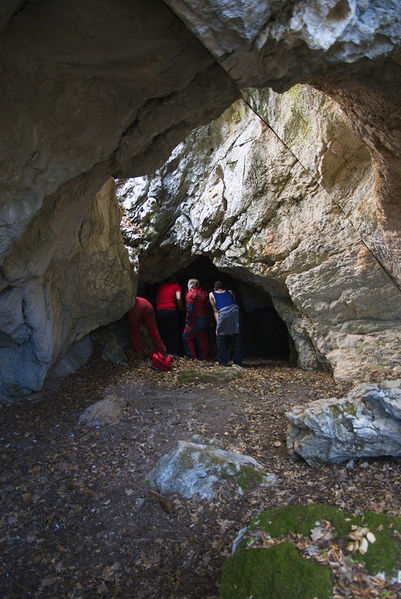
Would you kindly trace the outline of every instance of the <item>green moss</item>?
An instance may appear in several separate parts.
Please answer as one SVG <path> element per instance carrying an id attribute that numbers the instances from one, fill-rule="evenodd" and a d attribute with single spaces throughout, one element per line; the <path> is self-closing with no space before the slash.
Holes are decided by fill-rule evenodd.
<path id="1" fill-rule="evenodd" d="M 333 416 L 333 418 L 338 418 L 341 416 L 342 412 L 338 405 L 334 404 L 335 405 L 330 405 L 330 407 L 329 408 Z"/>
<path id="2" fill-rule="evenodd" d="M 379 572 L 383 572 L 390 577 L 396 574 L 401 567 L 401 541 L 396 531 L 401 531 L 401 519 L 384 514 L 368 512 L 361 516 L 356 516 L 342 511 L 335 507 L 317 504 L 301 505 L 287 506 L 264 512 L 251 520 L 248 530 L 262 529 L 265 533 L 274 538 L 286 535 L 291 532 L 309 536 L 311 531 L 320 520 L 327 520 L 332 524 L 336 537 L 344 539 L 342 543 L 344 547 L 349 543 L 347 536 L 351 531 L 351 525 L 366 526 L 376 536 L 376 543 L 369 544 L 369 548 L 365 556 L 357 552 L 348 554 L 365 566 L 369 574 L 375 575 Z M 238 548 L 243 548 L 247 545 L 245 540 Z M 383 526 L 382 530 L 377 531 L 377 528 Z"/>
<path id="3" fill-rule="evenodd" d="M 346 415 L 350 415 L 356 417 L 357 413 L 357 409 L 355 404 L 348 400 L 340 405 L 342 406 L 334 404 L 330 406 L 330 410 L 332 413 L 334 418 L 342 418 Z"/>
<path id="4" fill-rule="evenodd" d="M 315 596 L 319 599 L 328 599 L 332 593 L 331 573 L 328 568 L 302 558 L 301 554 L 291 543 L 285 542 L 270 548 L 253 549 L 234 554 L 224 564 L 220 599 L 246 599 L 250 597 L 254 599 L 277 599 L 281 598 L 292 599 L 311 599 Z"/>
<path id="5" fill-rule="evenodd" d="M 181 384 L 187 384 L 199 380 L 199 372 L 194 369 L 193 369 L 185 371 L 178 376 L 178 383 Z"/>
<path id="6" fill-rule="evenodd" d="M 250 466 L 245 465 L 240 467 L 239 475 L 237 479 L 237 483 L 243 492 L 252 486 L 257 484 L 261 484 L 265 482 L 265 477 L 264 473 Z"/>
<path id="7" fill-rule="evenodd" d="M 389 577 L 396 575 L 401 566 L 401 541 L 398 535 L 398 531 L 401 531 L 401 519 L 384 514 L 380 514 L 372 512 L 365 512 L 363 520 L 361 516 L 354 518 L 352 524 L 368 527 L 374 534 L 377 541 L 373 544 L 369 544 L 369 548 L 366 554 L 362 555 L 357 552 L 352 555 L 353 558 L 363 564 L 368 572 L 373 575 L 383 571 Z M 383 530 L 377 531 L 377 528 L 383 526 Z"/>
<path id="8" fill-rule="evenodd" d="M 343 410 L 345 413 L 353 416 L 356 417 L 357 413 L 357 409 L 355 404 L 348 400 L 343 404 Z"/>
<path id="9" fill-rule="evenodd" d="M 339 536 L 347 535 L 351 529 L 350 523 L 345 521 L 345 517 L 351 517 L 343 512 L 342 512 L 335 507 L 318 504 L 311 504 L 309 505 L 298 505 L 286 506 L 267 511 L 252 519 L 249 526 L 250 530 L 261 528 L 270 536 L 276 538 L 285 535 L 291 532 L 309 536 L 311 529 L 315 528 L 315 523 L 322 520 L 329 520 Z"/>

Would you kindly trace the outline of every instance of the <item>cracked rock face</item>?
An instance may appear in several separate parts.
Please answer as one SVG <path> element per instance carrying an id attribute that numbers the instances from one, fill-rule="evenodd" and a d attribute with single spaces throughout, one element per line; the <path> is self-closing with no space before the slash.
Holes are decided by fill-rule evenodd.
<path id="1" fill-rule="evenodd" d="M 279 124 L 286 146 L 244 102 L 238 101 L 217 121 L 195 132 L 174 150 L 167 162 L 153 177 L 129 180 L 118 186 L 119 197 L 126 207 L 125 238 L 130 247 L 131 259 L 139 268 L 142 278 L 150 282 L 162 279 L 190 262 L 193 255 L 205 254 L 221 269 L 242 280 L 256 284 L 271 294 L 275 308 L 285 322 L 297 349 L 300 365 L 309 369 L 329 364 L 337 379 L 362 380 L 377 372 L 399 372 L 401 367 L 400 343 L 401 333 L 400 291 L 364 240 L 364 217 L 374 227 L 374 215 L 371 211 L 374 169 L 365 146 L 351 131 L 341 110 L 331 99 L 306 86 L 298 86 L 283 95 L 249 92 L 247 97 L 269 112 L 271 125 Z"/>
<path id="2" fill-rule="evenodd" d="M 310 464 L 318 464 L 340 462 L 362 457 L 401 456 L 401 380 L 384 382 L 376 385 L 358 385 L 348 396 L 339 399 L 333 398 L 313 402 L 304 407 L 295 408 L 286 415 L 289 425 L 287 436 L 287 445 L 290 452 L 300 455 Z"/>

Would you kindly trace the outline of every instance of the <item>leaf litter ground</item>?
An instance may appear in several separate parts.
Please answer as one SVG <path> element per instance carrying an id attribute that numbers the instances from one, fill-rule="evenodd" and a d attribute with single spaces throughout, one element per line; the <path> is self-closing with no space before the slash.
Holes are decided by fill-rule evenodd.
<path id="1" fill-rule="evenodd" d="M 65 380 L 58 389 L 43 391 L 16 405 L 2 404 L 0 410 L 1 502 L 0 525 L 0 596 L 4 599 L 80 598 L 193 599 L 217 598 L 222 565 L 239 530 L 262 510 L 289 504 L 323 502 L 356 513 L 369 510 L 400 516 L 401 462 L 396 459 L 357 460 L 352 469 L 343 464 L 318 468 L 290 460 L 285 445 L 286 424 L 285 413 L 294 406 L 324 397 L 343 396 L 350 387 L 345 384 L 336 384 L 329 374 L 303 371 L 284 363 L 249 361 L 241 378 L 219 387 L 208 384 L 178 385 L 178 376 L 190 368 L 208 369 L 212 364 L 175 359 L 173 371 L 165 373 L 152 370 L 148 362 L 139 362 L 132 358 L 127 366 L 114 366 L 97 359 Z M 189 440 L 195 434 L 216 440 L 223 449 L 251 455 L 277 476 L 278 484 L 274 488 L 253 487 L 240 496 L 228 485 L 222 487 L 213 500 L 184 499 L 176 495 L 165 497 L 150 492 L 143 479 L 159 458 L 176 445 L 178 440 Z M 124 399 L 124 414 L 120 423 L 99 428 L 85 428 L 77 423 L 85 407 L 109 395 Z"/>

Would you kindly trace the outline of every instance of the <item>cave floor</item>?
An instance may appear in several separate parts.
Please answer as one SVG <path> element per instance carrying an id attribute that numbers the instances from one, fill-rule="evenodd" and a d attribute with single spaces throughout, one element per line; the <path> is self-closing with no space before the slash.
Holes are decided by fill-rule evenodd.
<path id="1" fill-rule="evenodd" d="M 324 502 L 350 511 L 371 510 L 400 515 L 401 461 L 393 459 L 357 460 L 353 469 L 340 465 L 319 468 L 290 460 L 285 445 L 286 422 L 284 413 L 293 406 L 319 398 L 343 395 L 350 386 L 335 383 L 329 374 L 303 371 L 287 364 L 248 360 L 243 377 L 217 390 L 212 386 L 178 385 L 178 375 L 193 365 L 201 369 L 211 365 L 176 358 L 174 370 L 168 373 L 153 371 L 147 362 L 141 363 L 131 358 L 128 366 L 114 366 L 97 359 L 72 375 L 56 390 L 40 393 L 17 405 L 1 405 L 0 410 L 1 427 L 0 444 L 1 459 L 0 590 L 1 598 L 121 598 L 196 599 L 217 598 L 222 565 L 239 530 L 259 511 L 285 504 Z M 249 454 L 277 476 L 278 484 L 270 489 L 256 487 L 239 496 L 228 485 L 212 500 L 192 499 L 170 496 L 166 502 L 160 502 L 149 494 L 144 478 L 159 459 L 181 439 L 188 440 L 195 434 L 219 439 L 224 449 Z M 86 407 L 110 394 L 125 398 L 127 402 L 121 423 L 100 428 L 85 428 L 78 424 L 79 416 Z"/>

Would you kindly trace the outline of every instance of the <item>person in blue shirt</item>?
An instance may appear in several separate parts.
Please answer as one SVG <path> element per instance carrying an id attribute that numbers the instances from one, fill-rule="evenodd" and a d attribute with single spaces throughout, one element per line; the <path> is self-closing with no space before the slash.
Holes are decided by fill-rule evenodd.
<path id="1" fill-rule="evenodd" d="M 242 351 L 240 329 L 239 308 L 235 301 L 235 296 L 231 290 L 226 290 L 221 281 L 214 282 L 214 291 L 210 292 L 209 296 L 209 300 L 213 310 L 216 322 L 217 350 L 218 361 L 220 365 L 227 365 L 230 341 L 232 342 L 233 350 L 233 362 L 238 365 L 242 365 Z"/>

